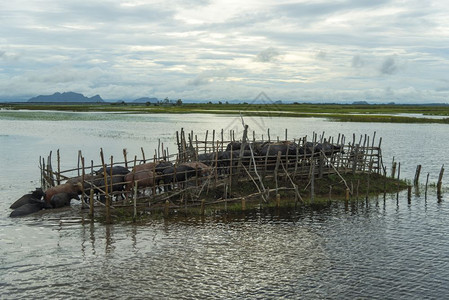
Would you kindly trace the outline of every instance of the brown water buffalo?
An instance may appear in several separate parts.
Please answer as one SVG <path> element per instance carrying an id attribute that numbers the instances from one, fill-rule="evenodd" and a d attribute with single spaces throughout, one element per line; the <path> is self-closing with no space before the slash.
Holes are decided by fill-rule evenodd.
<path id="1" fill-rule="evenodd" d="M 45 201 L 49 204 L 53 196 L 60 193 L 76 193 L 76 194 L 80 193 L 81 189 L 81 183 L 71 184 L 73 183 L 66 183 L 47 189 L 45 192 L 45 198 L 44 196 Z"/>
<path id="2" fill-rule="evenodd" d="M 198 176 L 205 176 L 209 174 L 212 170 L 213 169 L 209 166 L 201 162 L 195 161 L 193 162 L 186 162 L 179 164 L 179 168 L 181 166 L 186 166 L 190 167 L 194 169 L 198 172 Z"/>
<path id="3" fill-rule="evenodd" d="M 130 192 L 133 188 L 136 182 L 137 182 L 137 184 L 138 188 L 151 187 L 155 185 L 156 175 L 150 170 L 142 170 L 139 172 L 131 172 L 124 176 L 125 186 L 125 190 Z"/>
<path id="4" fill-rule="evenodd" d="M 143 171 L 154 171 L 157 173 L 162 174 L 163 170 L 168 167 L 171 167 L 173 164 L 171 162 L 167 162 L 162 160 L 161 161 L 148 163 L 141 164 L 134 167 L 132 172 L 139 173 Z"/>

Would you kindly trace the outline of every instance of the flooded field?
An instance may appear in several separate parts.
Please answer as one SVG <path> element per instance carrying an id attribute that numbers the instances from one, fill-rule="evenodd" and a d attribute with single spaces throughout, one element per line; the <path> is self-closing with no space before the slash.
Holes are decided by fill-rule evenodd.
<path id="1" fill-rule="evenodd" d="M 80 210 L 78 202 L 68 209 L 54 213 L 42 213 L 18 219 L 9 218 L 9 205 L 22 195 L 39 185 L 38 158 L 60 148 L 62 167 L 67 168 L 76 166 L 79 149 L 88 160 L 100 161 L 99 152 L 102 146 L 106 156 L 120 157 L 124 147 L 131 156 L 140 156 L 140 146 L 152 154 L 160 138 L 173 154 L 176 149 L 174 132 L 182 127 L 199 135 L 208 130 L 234 129 L 242 131 L 241 119 L 235 116 L 206 114 L 182 115 L 161 114 L 157 115 L 0 111 L 0 154 L 2 166 L 0 170 L 0 287 L 4 298 L 79 297 L 114 298 L 168 298 L 181 299 L 204 298 L 237 299 L 295 298 L 314 299 L 332 298 L 409 299 L 441 299 L 449 293 L 447 285 L 449 254 L 448 194 L 447 173 L 443 182 L 443 198 L 438 202 L 434 187 L 430 187 L 426 200 L 423 189 L 414 189 L 411 202 L 407 202 L 407 194 L 392 195 L 349 204 L 336 203 L 320 208 L 299 208 L 295 211 L 259 210 L 245 214 L 219 216 L 203 219 L 156 220 L 141 226 L 121 225 L 83 224 L 70 218 Z M 288 127 L 288 138 L 311 136 L 313 132 L 336 137 L 340 132 L 352 140 L 352 133 L 382 136 L 383 157 L 389 171 L 392 158 L 401 163 L 401 177 L 412 180 L 417 163 L 422 165 L 421 182 L 425 183 L 425 174 L 430 173 L 430 182 L 436 182 L 441 166 L 449 164 L 447 125 L 431 124 L 382 124 L 330 122 L 321 118 L 288 118 L 248 117 L 244 120 L 260 137 L 270 127 L 271 138 L 283 137 Z"/>

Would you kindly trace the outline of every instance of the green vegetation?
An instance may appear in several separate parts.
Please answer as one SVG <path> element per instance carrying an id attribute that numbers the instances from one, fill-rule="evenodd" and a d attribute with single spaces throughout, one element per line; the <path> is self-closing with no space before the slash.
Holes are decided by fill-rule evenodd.
<path id="1" fill-rule="evenodd" d="M 0 108 L 15 110 L 19 109 L 34 110 L 48 110 L 78 112 L 103 112 L 140 113 L 202 113 L 225 114 L 241 114 L 247 116 L 267 116 L 278 117 L 282 116 L 293 117 L 315 117 L 326 118 L 337 121 L 358 122 L 379 122 L 402 123 L 436 123 L 449 124 L 449 106 L 423 105 L 354 105 L 332 104 L 233 104 L 214 103 L 185 104 L 179 99 L 176 105 L 166 106 L 160 105 L 132 104 L 124 105 L 102 104 L 63 105 L 61 104 L 34 104 L 30 103 L 12 104 L 6 103 L 0 104 Z M 423 115 L 418 117 L 412 117 L 402 114 L 418 114 Z M 425 116 L 438 116 L 447 118 L 431 118 Z"/>
<path id="2" fill-rule="evenodd" d="M 229 201 L 223 200 L 224 192 L 223 186 L 202 193 L 198 200 L 192 201 L 188 195 L 187 207 L 182 200 L 180 195 L 178 199 L 171 200 L 167 216 L 165 204 L 153 203 L 150 208 L 147 200 L 139 201 L 136 219 L 133 219 L 133 206 L 119 206 L 112 210 L 112 222 L 129 223 L 133 222 L 145 223 L 151 220 L 205 217 L 212 218 L 219 216 L 247 213 L 251 213 L 256 209 L 272 209 L 279 208 L 287 211 L 299 207 L 319 207 L 329 205 L 330 202 L 345 202 L 347 188 L 340 176 L 335 174 L 314 180 L 314 198 L 312 202 L 310 195 L 310 182 L 306 180 L 300 180 L 296 181 L 300 195 L 303 201 L 295 200 L 295 192 L 291 190 L 279 189 L 280 200 L 278 204 L 274 190 L 269 195 L 269 202 L 263 202 L 259 194 L 249 198 L 248 195 L 257 193 L 257 189 L 251 181 L 243 180 L 233 185 L 232 192 L 228 195 Z M 394 193 L 407 188 L 407 182 L 383 176 L 379 174 L 344 174 L 345 181 L 349 188 L 350 194 L 349 202 L 364 201 L 367 195 L 371 196 L 386 193 Z M 272 188 L 276 185 L 272 179 L 266 179 L 263 184 L 268 188 Z M 96 219 L 101 222 L 105 221 L 104 213 L 99 213 Z M 279 184 L 288 187 L 290 183 L 281 178 Z M 245 197 L 245 211 L 242 207 L 241 197 Z M 205 202 L 203 215 L 201 212 L 201 200 Z"/>

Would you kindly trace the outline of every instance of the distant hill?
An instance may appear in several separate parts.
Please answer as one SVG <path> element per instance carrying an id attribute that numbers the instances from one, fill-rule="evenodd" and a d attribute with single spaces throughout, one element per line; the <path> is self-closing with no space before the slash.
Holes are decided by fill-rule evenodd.
<path id="1" fill-rule="evenodd" d="M 368 105 L 370 104 L 366 101 L 355 101 L 351 104 L 354 105 Z"/>
<path id="2" fill-rule="evenodd" d="M 153 103 L 157 103 L 158 101 L 158 99 L 156 98 L 143 97 L 141 98 L 135 99 L 135 100 L 131 102 L 134 103 L 148 103 L 146 102 Z"/>
<path id="3" fill-rule="evenodd" d="M 31 98 L 26 102 L 34 102 L 56 103 L 54 102 L 61 103 L 101 103 L 105 101 L 98 95 L 91 97 L 86 97 L 82 94 L 73 92 L 67 92 L 61 93 L 57 92 L 52 95 L 40 95 L 36 97 Z"/>

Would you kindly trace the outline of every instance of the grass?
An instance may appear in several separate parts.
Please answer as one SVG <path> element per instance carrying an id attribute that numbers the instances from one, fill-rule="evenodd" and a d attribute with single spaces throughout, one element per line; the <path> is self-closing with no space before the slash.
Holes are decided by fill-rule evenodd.
<path id="1" fill-rule="evenodd" d="M 377 122 L 400 123 L 434 123 L 449 124 L 449 106 L 419 105 L 354 105 L 332 104 L 214 104 L 184 104 L 180 106 L 152 106 L 130 104 L 124 105 L 102 104 L 77 104 L 73 105 L 51 104 L 35 104 L 25 103 L 15 104 L 5 103 L 0 105 L 0 108 L 14 110 L 22 109 L 31 110 L 46 110 L 80 112 L 110 112 L 133 113 L 202 113 L 225 114 L 237 114 L 241 113 L 247 116 L 265 116 L 278 117 L 282 116 L 295 117 L 316 117 L 327 118 L 331 120 L 349 122 Z M 397 114 L 420 114 L 424 115 L 420 117 L 414 117 L 399 115 Z M 446 116 L 446 118 L 430 118 L 425 116 Z"/>

